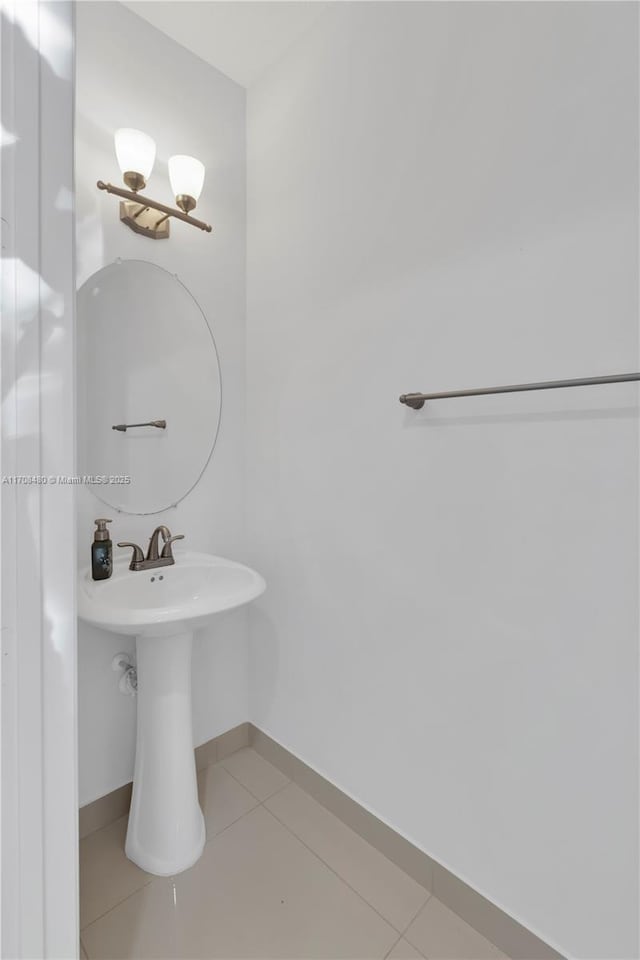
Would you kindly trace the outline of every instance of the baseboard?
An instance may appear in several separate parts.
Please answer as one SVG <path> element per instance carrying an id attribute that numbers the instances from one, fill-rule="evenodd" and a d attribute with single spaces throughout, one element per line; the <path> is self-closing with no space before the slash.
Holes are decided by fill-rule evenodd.
<path id="1" fill-rule="evenodd" d="M 307 764 L 251 723 L 244 723 L 195 748 L 196 767 L 201 769 L 249 745 L 380 852 L 433 894 L 513 960 L 564 960 L 563 956 L 520 923 L 371 813 Z M 79 809 L 80 838 L 105 826 L 128 813 L 131 799 L 130 783 Z"/>
<path id="2" fill-rule="evenodd" d="M 81 839 L 115 821 L 129 812 L 132 790 L 132 783 L 130 782 L 125 785 L 94 801 L 80 808 L 79 813 L 79 835 Z"/>
<path id="3" fill-rule="evenodd" d="M 563 956 L 493 903 L 383 822 L 293 754 L 251 723 L 249 729 L 249 744 L 261 755 L 395 864 L 434 894 L 440 900 L 513 960 L 564 960 Z"/>

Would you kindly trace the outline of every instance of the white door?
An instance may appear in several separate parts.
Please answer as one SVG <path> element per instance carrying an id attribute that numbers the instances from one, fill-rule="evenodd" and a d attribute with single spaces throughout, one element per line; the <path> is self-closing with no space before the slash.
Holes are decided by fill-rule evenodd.
<path id="1" fill-rule="evenodd" d="M 77 746 L 74 488 L 58 479 L 75 473 L 74 385 L 73 60 L 73 5 L 65 0 L 0 0 L 2 148 L 0 157 L 2 236 L 2 291 L 0 381 L 2 404 L 0 455 L 0 515 L 1 735 L 0 928 L 2 958 L 68 958 L 78 956 Z"/>

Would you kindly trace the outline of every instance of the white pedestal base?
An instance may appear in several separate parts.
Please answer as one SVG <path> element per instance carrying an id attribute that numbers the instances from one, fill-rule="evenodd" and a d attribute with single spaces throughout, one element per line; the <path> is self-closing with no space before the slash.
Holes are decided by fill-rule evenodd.
<path id="1" fill-rule="evenodd" d="M 132 801 L 125 849 L 127 857 L 150 874 L 171 876 L 187 869 L 200 858 L 206 838 L 204 819 L 198 801 L 192 729 L 191 670 L 192 633 L 184 633 L 167 637 L 136 637 L 138 686 L 136 754 Z"/>

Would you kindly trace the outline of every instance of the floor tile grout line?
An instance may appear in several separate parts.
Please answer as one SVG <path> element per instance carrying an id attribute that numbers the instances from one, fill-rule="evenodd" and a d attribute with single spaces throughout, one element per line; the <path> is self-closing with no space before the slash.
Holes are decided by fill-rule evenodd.
<path id="1" fill-rule="evenodd" d="M 256 805 L 235 819 L 221 830 L 216 832 L 211 836 L 207 836 L 205 843 L 205 847 L 214 839 L 224 833 L 228 828 L 261 805 L 262 802 L 224 766 L 224 761 L 220 761 L 216 760 L 199 769 L 196 769 L 196 778 L 202 772 L 220 763 L 227 774 L 244 788 L 256 801 Z M 81 932 L 102 919 L 113 910 L 125 903 L 126 901 L 156 880 L 167 879 L 153 875 L 150 875 L 149 879 L 147 880 L 138 887 L 105 911 L 80 928 L 80 933 L 79 940 L 88 957 L 88 954 L 82 940 Z M 98 830 L 92 832 L 94 834 L 106 829 L 113 824 L 108 824 L 102 827 Z M 122 815 L 128 818 L 130 813 Z M 206 818 L 205 823 L 206 826 Z"/>
<path id="2" fill-rule="evenodd" d="M 219 766 L 256 801 L 257 805 L 263 803 L 241 780 L 225 767 L 223 761 L 217 761 L 216 763 L 208 766 Z M 209 767 L 200 769 L 202 770 L 198 772 L 201 773 L 205 770 L 209 769 Z"/>
<path id="3" fill-rule="evenodd" d="M 400 936 L 393 946 L 390 949 L 384 960 L 388 960 L 391 954 L 400 943 L 403 939 L 407 939 L 402 935 Z M 426 956 L 419 951 L 415 946 L 408 941 L 405 941 L 411 945 L 423 960 L 430 960 Z"/>
<path id="4" fill-rule="evenodd" d="M 404 936 L 393 923 L 384 916 L 357 890 L 316 852 L 310 847 L 285 823 L 265 805 L 267 801 L 290 785 L 291 781 L 262 801 L 258 801 L 255 806 L 238 817 L 221 830 L 215 833 L 206 840 L 205 846 L 219 837 L 232 826 L 256 811 L 259 807 L 263 807 L 265 811 L 317 859 L 341 882 L 349 889 L 371 910 L 398 935 L 398 939 L 390 946 L 389 950 L 385 956 L 385 960 Z M 90 960 L 89 955 L 82 937 L 82 932 L 122 905 L 132 897 L 158 880 L 165 881 L 171 878 L 151 876 L 146 882 L 87 924 L 81 929 L 79 938 L 82 948 Z M 405 933 L 409 928 L 431 897 L 431 893 L 427 891 L 427 899 L 421 906 L 406 926 Z M 415 945 L 410 943 L 416 949 Z"/>
<path id="5" fill-rule="evenodd" d="M 252 791 L 236 776 L 224 765 L 224 761 L 218 761 L 228 775 L 230 776 L 257 801 L 258 804 L 262 804 L 263 800 L 262 800 Z"/>
<path id="6" fill-rule="evenodd" d="M 226 825 L 226 826 L 215 832 L 211 836 L 207 836 L 205 840 L 205 848 L 211 842 L 216 839 L 242 819 L 255 811 L 260 804 L 258 801 L 257 803 L 248 810 L 241 814 Z M 176 876 L 180 876 L 182 874 L 176 874 Z M 205 828 L 206 826 L 206 819 L 205 821 Z M 188 871 L 181 871 L 186 873 Z M 196 864 L 191 865 L 195 866 Z"/>
<path id="7" fill-rule="evenodd" d="M 281 792 L 289 786 L 294 785 L 313 801 L 319 805 L 324 810 L 332 816 L 334 816 L 345 828 L 349 830 L 365 843 L 378 853 L 386 860 L 399 870 L 403 874 L 413 881 L 424 890 L 426 891 L 427 895 L 425 900 L 412 918 L 407 925 L 404 932 L 400 932 L 400 937 L 402 938 L 406 932 L 417 917 L 424 908 L 429 900 L 433 895 L 432 891 L 425 887 L 409 874 L 404 870 L 397 864 L 376 847 L 372 844 L 364 837 L 359 833 L 351 827 L 328 807 L 324 805 L 321 801 L 317 800 L 314 796 L 302 787 L 298 782 L 293 779 L 288 779 L 287 783 L 283 785 L 271 795 L 263 800 L 260 801 L 261 805 L 263 805 L 269 800 Z M 274 814 L 279 821 L 284 826 L 295 836 L 299 839 L 301 839 L 291 828 L 278 817 Z M 285 774 L 272 764 L 269 764 L 285 776 Z M 249 788 L 245 786 L 242 782 L 238 780 L 238 782 L 248 790 Z M 324 864 L 325 862 L 317 853 L 316 855 Z M 316 853 L 309 846 L 310 852 Z M 227 770 L 231 776 L 234 776 L 231 772 Z M 347 881 L 343 881 L 349 886 L 350 886 Z M 352 889 L 357 893 L 354 888 L 349 887 Z M 337 877 L 341 875 L 336 873 Z M 264 762 L 270 763 L 270 761 L 266 761 Z M 235 776 L 233 779 L 237 779 Z M 343 879 L 341 876 L 339 879 Z M 362 896 L 361 899 L 365 899 Z M 254 796 L 256 794 L 251 794 Z M 258 752 L 254 750 L 254 752 Z M 301 842 L 305 842 L 301 840 Z M 324 865 L 330 866 L 326 864 Z M 334 873 L 337 871 L 333 871 Z M 369 902 L 365 900 L 365 902 Z M 306 844 L 303 845 L 307 846 Z M 360 894 L 357 895 L 361 896 Z"/>
<path id="8" fill-rule="evenodd" d="M 205 838 L 205 846 L 220 836 L 232 826 L 255 811 L 258 807 L 262 805 L 262 801 L 253 793 L 236 777 L 224 766 L 224 761 L 217 760 L 201 769 L 201 772 L 211 767 L 219 764 L 225 772 L 249 794 L 256 802 L 254 806 L 237 817 L 220 830 Z M 205 818 L 205 829 L 206 827 L 206 816 Z M 233 757 L 233 754 L 228 755 Z"/>
<path id="9" fill-rule="evenodd" d="M 370 909 L 397 934 L 397 928 L 374 907 L 355 889 L 270 810 L 264 805 L 267 801 L 290 785 L 294 781 L 290 781 L 263 801 L 257 801 L 256 805 L 237 818 L 221 830 L 206 840 L 205 846 L 220 836 L 232 826 L 252 814 L 261 807 L 278 823 L 320 862 L 342 883 L 349 889 Z M 165 881 L 172 878 L 151 876 L 145 883 L 82 928 L 79 939 L 88 958 L 89 954 L 82 939 L 82 932 L 105 917 L 139 892 L 157 881 Z M 398 941 L 403 938 L 401 933 L 396 941 L 392 944 L 388 953 L 392 950 Z"/>
<path id="10" fill-rule="evenodd" d="M 396 927 L 386 918 L 371 904 L 365 898 L 361 893 L 357 890 L 329 864 L 298 835 L 283 821 L 272 811 L 268 807 L 264 806 L 266 800 L 262 805 L 269 814 L 282 826 L 317 859 L 325 866 L 343 883 L 353 892 L 357 895 L 360 900 L 373 911 L 396 932 L 398 932 Z"/>
<path id="11" fill-rule="evenodd" d="M 334 816 L 344 826 L 379 853 L 410 879 L 414 879 L 401 868 L 370 843 L 328 808 L 309 793 L 298 783 L 294 779 L 287 778 L 287 782 L 280 787 L 268 796 L 261 800 L 247 786 L 224 765 L 225 760 L 233 756 L 242 749 L 252 749 L 255 753 L 259 753 L 250 744 L 240 748 L 221 760 L 216 760 L 210 763 L 205 767 L 200 770 L 205 770 L 214 765 L 220 764 L 227 773 L 256 800 L 258 806 L 262 806 L 290 833 L 297 839 L 321 862 L 369 907 L 384 921 L 397 931 L 399 929 L 385 917 L 357 890 L 343 877 L 333 868 L 297 834 L 283 821 L 265 805 L 268 800 L 270 800 L 291 785 L 297 786 L 300 790 L 317 803 L 326 811 Z M 399 942 L 404 938 L 423 958 L 423 960 L 430 960 L 406 937 L 406 933 L 434 895 L 432 891 L 422 887 L 427 893 L 427 898 L 421 905 L 414 915 L 409 921 L 403 931 L 399 932 L 398 940 L 391 947 L 388 954 L 386 955 L 385 960 Z M 278 771 L 283 776 L 287 777 L 281 770 L 269 761 L 262 757 L 264 761 Z M 256 809 L 254 806 L 252 809 L 227 826 L 231 826 L 244 816 Z M 212 839 L 220 834 L 215 834 Z M 223 829 L 220 833 L 224 832 Z M 417 885 L 422 886 L 422 884 Z"/>
<path id="12" fill-rule="evenodd" d="M 251 798 L 256 801 L 255 805 L 233 820 L 219 831 L 215 832 L 212 836 L 207 836 L 205 842 L 205 846 L 212 840 L 226 831 L 228 828 L 261 805 L 262 801 L 253 793 L 236 777 L 223 765 L 222 761 L 217 761 L 209 766 L 214 766 L 219 764 L 225 772 L 229 776 L 248 793 Z M 206 826 L 206 817 L 203 809 L 203 816 L 205 816 L 205 828 Z M 208 769 L 207 766 L 200 771 Z"/>
<path id="13" fill-rule="evenodd" d="M 396 941 L 391 947 L 388 952 L 385 956 L 384 960 L 388 960 L 388 959 L 393 951 L 398 945 L 402 939 L 402 935 L 400 935 Z"/>
<path id="14" fill-rule="evenodd" d="M 495 943 L 479 931 L 469 923 L 455 910 L 442 901 L 437 901 L 443 906 L 452 913 L 478 935 L 497 950 L 506 960 L 510 960 L 500 949 Z M 430 960 L 417 946 L 407 935 L 410 928 L 415 921 L 425 908 L 429 902 L 436 895 L 430 892 L 429 896 L 427 900 L 409 923 L 402 936 L 415 949 L 423 956 L 424 960 Z"/>
<path id="15" fill-rule="evenodd" d="M 290 786 L 295 784 L 293 781 L 288 781 L 287 783 L 279 787 L 276 791 L 265 798 L 259 803 L 262 805 L 266 804 L 266 802 L 271 800 L 275 797 L 281 793 Z"/>
<path id="16" fill-rule="evenodd" d="M 364 903 L 372 910 L 402 938 L 403 935 L 392 922 L 385 917 L 356 889 L 329 864 L 315 851 L 297 834 L 272 811 L 265 807 L 266 810 L 293 836 L 322 863 L 343 883 L 357 895 L 360 900 Z M 431 895 L 427 890 L 427 897 L 415 916 L 422 910 L 428 901 Z M 408 926 L 413 922 L 414 916 Z"/>
<path id="17" fill-rule="evenodd" d="M 215 839 L 240 820 L 254 811 L 264 803 L 257 797 L 236 777 L 224 766 L 224 761 L 219 761 L 217 760 L 212 763 L 210 763 L 196 771 L 196 778 L 199 773 L 219 763 L 223 768 L 227 774 L 249 793 L 249 795 L 257 802 L 254 806 L 243 814 L 236 818 L 219 831 L 214 833 L 205 840 L 205 846 Z M 80 933 L 98 921 L 102 919 L 113 910 L 120 906 L 137 893 L 157 880 L 166 880 L 167 878 L 150 875 L 150 878 L 134 890 L 111 907 L 89 922 L 80 928 Z M 289 781 L 274 792 L 276 793 L 288 786 L 290 781 Z M 106 826 L 99 829 L 104 830 L 113 825 L 108 823 Z M 271 794 L 267 799 L 276 794 Z M 128 818 L 129 814 L 128 813 L 124 815 Z M 87 953 L 87 951 L 83 943 L 83 947 Z M 100 831 L 94 831 L 95 834 Z M 228 755 L 233 757 L 233 754 Z"/>
<path id="18" fill-rule="evenodd" d="M 428 896 L 426 900 L 418 910 L 409 922 L 401 935 L 403 937 L 406 939 L 406 934 L 412 925 L 425 908 L 433 896 L 432 891 L 428 891 Z M 415 944 L 411 944 L 416 950 Z"/>
<path id="19" fill-rule="evenodd" d="M 81 932 L 85 930 L 123 904 L 129 899 L 146 887 L 157 881 L 166 881 L 173 878 L 154 875 L 150 875 L 150 879 L 101 914 L 89 923 L 81 928 Z M 211 842 L 217 838 L 242 819 L 252 813 L 262 805 L 253 795 L 251 795 L 257 802 L 251 809 L 240 815 L 220 830 L 207 837 L 205 841 L 205 848 Z M 174 876 L 180 876 L 179 873 Z"/>
<path id="20" fill-rule="evenodd" d="M 287 783 L 286 783 L 279 787 L 272 793 L 269 794 L 269 796 L 261 799 L 244 783 L 225 766 L 224 765 L 224 760 L 218 761 L 228 774 L 246 790 L 257 800 L 259 804 L 263 803 L 279 792 L 291 783 L 294 782 L 287 778 Z M 279 768 L 274 767 L 275 771 Z M 269 760 L 264 762 L 269 763 Z M 283 773 L 282 776 L 286 776 Z M 245 748 L 239 748 L 242 749 L 247 749 Z M 233 756 L 234 754 L 228 755 Z M 272 764 L 269 765 L 273 766 Z M 282 772 L 278 771 L 280 773 Z"/>
<path id="21" fill-rule="evenodd" d="M 400 938 L 404 937 L 405 933 L 417 918 L 433 895 L 432 891 L 425 887 L 412 877 L 404 870 L 390 859 L 376 847 L 372 844 L 364 837 L 347 824 L 327 807 L 309 793 L 295 781 L 291 780 L 290 782 L 279 789 L 275 794 L 263 801 L 263 805 L 278 793 L 282 792 L 288 785 L 293 785 L 299 788 L 304 794 L 321 807 L 325 811 L 336 818 L 345 828 L 349 830 L 357 837 L 370 847 L 402 873 L 405 876 L 412 880 L 427 893 L 427 897 L 409 921 L 403 932 L 400 932 Z M 307 847 L 306 843 L 283 821 L 272 811 L 266 808 L 271 813 L 295 836 Z M 352 889 L 357 893 L 356 889 L 351 887 L 351 885 L 334 870 L 333 872 L 338 876 Z M 316 853 L 316 856 L 324 863 L 326 862 Z M 362 894 L 357 894 L 363 899 Z M 377 908 L 371 907 L 375 910 Z M 392 923 L 391 926 L 395 926 Z M 312 852 L 316 852 L 312 850 Z M 334 869 L 330 867 L 330 869 Z M 365 902 L 369 902 L 365 900 Z"/>
<path id="22" fill-rule="evenodd" d="M 150 879 L 145 882 L 98 916 L 80 928 L 80 935 L 95 923 L 103 918 L 113 910 L 120 906 L 133 896 L 151 884 L 157 878 L 154 876 L 150 876 Z"/>
<path id="23" fill-rule="evenodd" d="M 267 797 L 261 800 L 256 794 L 251 791 L 248 786 L 244 783 L 225 766 L 225 760 L 229 758 L 225 758 L 211 762 L 197 771 L 197 774 L 207 770 L 211 767 L 219 764 L 231 778 L 239 784 L 256 801 L 256 805 L 233 820 L 222 829 L 206 839 L 205 846 L 220 836 L 232 826 L 255 811 L 258 807 L 262 807 L 289 833 L 306 849 L 349 889 L 386 924 L 395 932 L 399 934 L 398 939 L 393 943 L 385 956 L 385 960 L 397 945 L 404 937 L 406 932 L 427 904 L 432 895 L 431 891 L 423 888 L 428 895 L 417 911 L 408 922 L 403 931 L 399 931 L 397 926 L 380 913 L 378 909 L 374 906 L 354 887 L 342 876 L 314 850 L 292 829 L 273 812 L 265 804 L 275 796 L 296 782 L 288 778 L 286 783 L 282 785 Z M 166 880 L 167 878 L 151 876 L 148 880 L 134 891 L 133 891 L 113 906 L 86 925 L 81 930 L 85 930 L 93 924 L 121 905 L 133 896 L 157 880 Z M 298 784 L 296 784 L 303 792 L 313 800 L 315 799 L 309 794 Z M 89 956 L 81 936 L 80 937 L 80 942 L 88 957 Z M 352 832 L 366 843 L 369 843 L 353 830 Z M 314 801 L 330 813 L 332 812 L 321 804 L 318 801 Z M 409 877 L 409 875 L 394 864 L 402 873 Z M 231 757 L 241 749 L 247 748 L 241 748 L 228 756 Z M 347 824 L 343 824 L 347 829 L 352 830 Z M 282 771 L 278 771 L 283 776 L 287 776 Z M 412 942 L 411 946 L 417 949 Z M 338 817 L 339 822 L 344 823 Z M 373 846 L 372 849 L 377 850 Z"/>

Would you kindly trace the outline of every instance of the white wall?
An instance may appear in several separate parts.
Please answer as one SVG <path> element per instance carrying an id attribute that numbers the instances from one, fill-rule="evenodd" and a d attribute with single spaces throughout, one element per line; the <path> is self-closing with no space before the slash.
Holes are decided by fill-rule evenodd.
<path id="1" fill-rule="evenodd" d="M 631 4 L 339 4 L 250 90 L 248 101 L 248 465 L 250 560 L 267 577 L 268 589 L 251 613 L 251 697 L 253 721 L 549 942 L 573 957 L 637 957 L 638 393 L 634 385 L 439 402 L 416 414 L 397 403 L 399 393 L 638 370 L 638 9 Z"/>
<path id="2" fill-rule="evenodd" d="M 176 509 L 154 517 L 133 517 L 112 513 L 84 489 L 79 496 L 78 551 L 81 565 L 89 562 L 94 517 L 113 516 L 113 541 L 124 539 L 145 543 L 156 523 L 166 522 L 174 533 L 185 533 L 185 548 L 204 550 L 239 559 L 244 558 L 245 250 L 245 90 L 118 4 L 94 2 L 77 4 L 77 99 L 76 160 L 78 283 L 117 257 L 147 259 L 178 275 L 201 305 L 216 339 L 222 370 L 222 419 L 216 450 L 199 485 Z M 135 732 L 135 701 L 120 694 L 110 663 L 115 652 L 133 649 L 133 642 L 81 624 L 79 628 L 79 673 L 80 803 L 85 804 L 132 779 Z M 173 221 L 169 241 L 152 241 L 133 233 L 118 221 L 118 200 L 96 190 L 97 179 L 121 181 L 113 147 L 113 131 L 120 126 L 140 127 L 156 139 L 159 154 L 148 192 L 161 201 L 172 203 L 166 160 L 173 153 L 191 153 L 204 161 L 208 173 L 197 214 L 215 226 L 210 235 Z M 246 612 L 237 611 L 219 618 L 214 628 L 197 636 L 194 660 L 194 737 L 198 744 L 248 719 Z"/>

